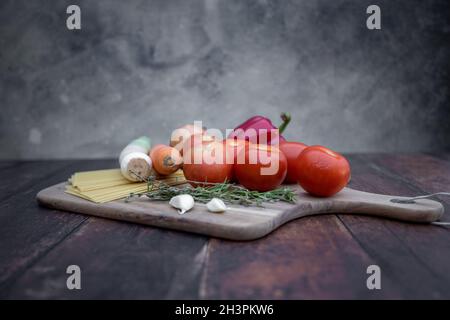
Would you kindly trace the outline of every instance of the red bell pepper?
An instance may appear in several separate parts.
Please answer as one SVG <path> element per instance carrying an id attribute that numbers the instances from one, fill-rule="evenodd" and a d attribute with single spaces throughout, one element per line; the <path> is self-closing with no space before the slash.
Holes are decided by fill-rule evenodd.
<path id="1" fill-rule="evenodd" d="M 291 119 L 290 115 L 286 113 L 281 113 L 282 124 L 278 128 L 273 125 L 270 119 L 260 116 L 255 116 L 249 119 L 234 129 L 231 133 L 228 138 L 231 139 L 240 139 L 258 143 L 266 143 L 270 145 L 276 144 L 280 142 L 285 141 L 284 137 L 281 135 L 289 123 Z M 267 140 L 262 136 L 267 133 Z M 271 130 L 277 130 L 277 132 L 271 132 Z"/>

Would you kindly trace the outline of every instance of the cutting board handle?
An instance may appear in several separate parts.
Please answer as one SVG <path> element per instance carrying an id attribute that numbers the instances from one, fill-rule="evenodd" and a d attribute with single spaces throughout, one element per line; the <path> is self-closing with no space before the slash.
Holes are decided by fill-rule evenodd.
<path id="1" fill-rule="evenodd" d="M 338 214 L 363 214 L 414 222 L 429 223 L 437 220 L 443 215 L 444 207 L 438 202 L 425 199 L 421 199 L 409 204 L 392 202 L 391 200 L 397 198 L 409 198 L 367 193 L 346 188 L 333 197 L 327 198 L 321 198 L 313 197 L 297 189 L 300 194 L 295 205 L 282 202 L 274 203 L 268 203 L 264 208 L 252 207 L 232 206 L 222 214 L 215 214 L 208 212 L 205 205 L 198 204 L 188 214 L 180 215 L 164 201 L 149 201 L 145 199 L 140 199 L 127 203 L 122 200 L 99 204 L 84 200 L 69 194 L 65 193 L 65 182 L 40 191 L 37 197 L 40 203 L 52 208 L 102 217 L 191 232 L 233 240 L 251 240 L 263 237 L 271 232 L 284 223 L 297 218 L 308 215 L 331 213 Z"/>
<path id="2" fill-rule="evenodd" d="M 418 199 L 411 203 L 411 201 L 403 203 L 399 202 L 398 199 L 403 199 L 407 200 L 412 198 L 369 193 L 346 188 L 334 197 L 328 198 L 315 198 L 306 194 L 301 195 L 309 201 L 300 203 L 298 206 L 286 213 L 285 219 L 290 220 L 304 216 L 329 213 L 348 214 L 357 214 L 368 215 L 399 220 L 404 221 L 420 223 L 430 223 L 439 220 L 442 216 L 444 212 L 444 206 L 439 202 L 427 199 Z"/>

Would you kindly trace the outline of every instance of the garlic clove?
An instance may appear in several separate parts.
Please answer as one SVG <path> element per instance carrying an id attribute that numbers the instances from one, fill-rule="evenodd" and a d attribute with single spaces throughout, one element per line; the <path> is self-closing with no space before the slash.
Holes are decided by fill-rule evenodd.
<path id="1" fill-rule="evenodd" d="M 217 198 L 214 198 L 210 200 L 206 205 L 207 208 L 210 212 L 219 213 L 223 212 L 227 210 L 227 208 L 225 204 L 221 199 Z"/>
<path id="2" fill-rule="evenodd" d="M 171 198 L 169 202 L 170 205 L 178 210 L 180 214 L 183 214 L 193 208 L 194 204 L 194 200 L 192 196 L 188 194 L 182 194 Z"/>

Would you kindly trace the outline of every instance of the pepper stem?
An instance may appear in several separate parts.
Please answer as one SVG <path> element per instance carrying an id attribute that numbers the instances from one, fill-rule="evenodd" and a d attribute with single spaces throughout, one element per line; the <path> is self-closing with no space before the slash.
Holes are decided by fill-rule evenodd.
<path id="1" fill-rule="evenodd" d="M 283 122 L 282 123 L 282 124 L 278 127 L 279 131 L 280 136 L 286 128 L 289 123 L 291 120 L 291 115 L 288 113 L 283 112 L 282 114 L 281 112 L 281 116 L 280 116 Z"/>

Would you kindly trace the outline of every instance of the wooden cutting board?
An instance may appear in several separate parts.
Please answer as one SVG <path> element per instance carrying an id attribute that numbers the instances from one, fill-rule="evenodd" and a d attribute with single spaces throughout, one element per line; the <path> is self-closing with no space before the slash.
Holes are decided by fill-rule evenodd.
<path id="1" fill-rule="evenodd" d="M 65 183 L 61 183 L 38 192 L 37 198 L 40 204 L 51 208 L 107 218 L 190 232 L 234 240 L 251 240 L 263 237 L 285 223 L 294 219 L 310 215 L 335 213 L 340 214 L 362 214 L 420 223 L 428 223 L 438 220 L 442 215 L 444 211 L 442 204 L 436 201 L 423 199 L 410 204 L 393 203 L 390 199 L 403 197 L 391 196 L 368 193 L 346 188 L 336 195 L 329 198 L 316 198 L 308 195 L 298 187 L 292 187 L 298 189 L 298 199 L 296 204 L 289 204 L 281 202 L 264 204 L 264 208 L 230 205 L 227 211 L 219 214 L 208 212 L 204 204 L 195 204 L 195 208 L 182 216 L 166 202 L 150 201 L 144 197 L 135 199 L 128 203 L 123 200 L 119 200 L 102 204 L 98 204 L 64 193 Z"/>

